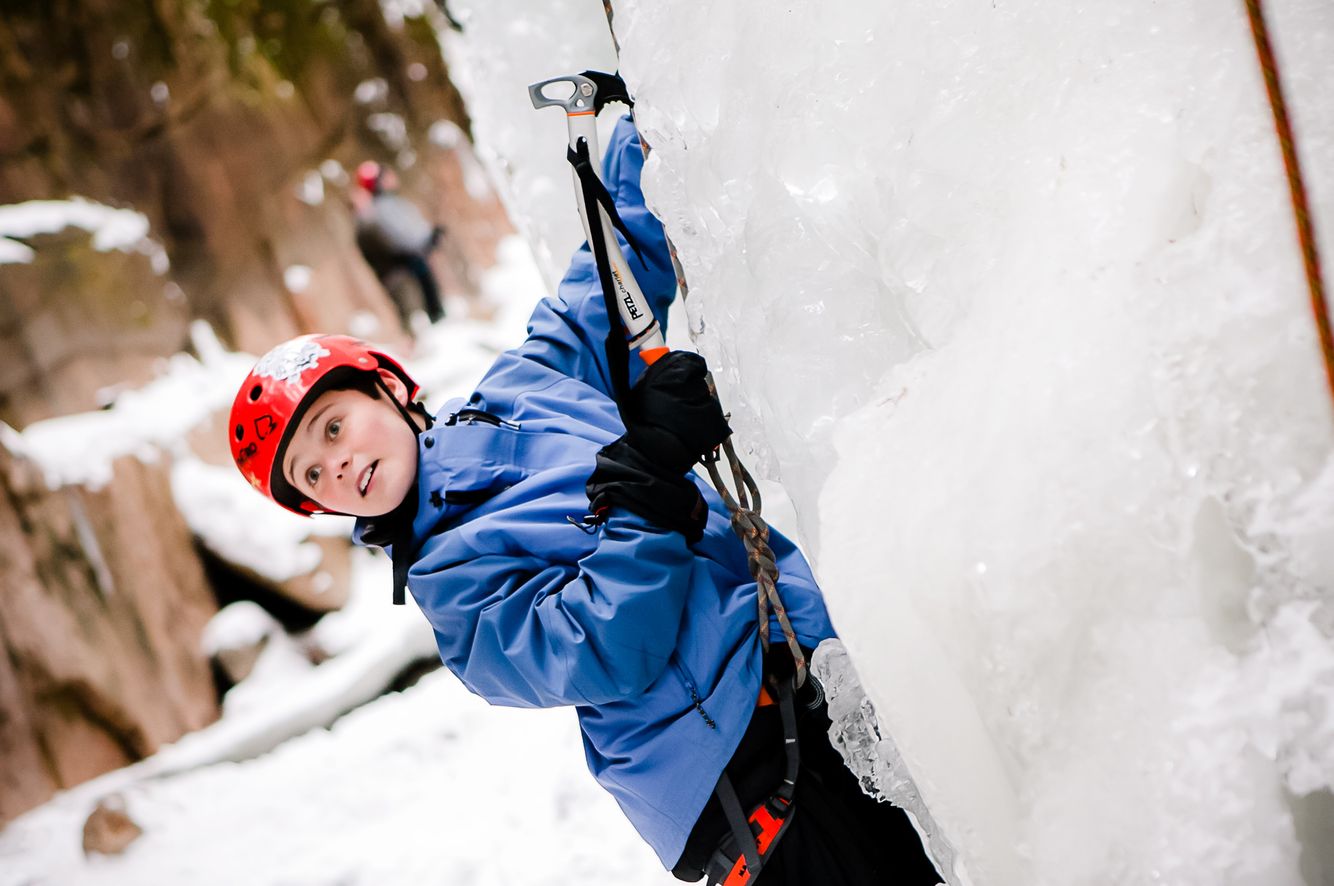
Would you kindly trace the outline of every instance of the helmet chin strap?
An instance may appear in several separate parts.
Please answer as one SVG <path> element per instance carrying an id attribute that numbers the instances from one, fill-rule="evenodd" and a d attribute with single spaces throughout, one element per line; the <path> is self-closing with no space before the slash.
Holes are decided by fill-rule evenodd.
<path id="1" fill-rule="evenodd" d="M 417 509 L 418 499 L 417 487 L 415 480 L 403 501 L 391 512 L 376 518 L 369 524 L 366 539 L 380 545 L 389 544 L 392 553 L 393 575 L 393 594 L 392 603 L 402 606 L 405 602 L 408 569 L 413 561 L 415 552 L 411 537 L 412 521 Z M 377 374 L 374 381 L 395 406 L 416 437 L 420 438 L 423 428 L 413 419 L 413 412 L 421 417 L 426 429 L 433 427 L 433 417 L 419 401 L 406 406 L 397 399 Z"/>
<path id="2" fill-rule="evenodd" d="M 422 404 L 415 402 L 407 406 L 400 402 L 378 374 L 375 374 L 375 383 L 394 406 L 416 436 L 420 436 L 423 429 L 413 418 L 413 412 L 423 420 L 426 429 L 432 428 L 434 422 L 432 417 Z"/>

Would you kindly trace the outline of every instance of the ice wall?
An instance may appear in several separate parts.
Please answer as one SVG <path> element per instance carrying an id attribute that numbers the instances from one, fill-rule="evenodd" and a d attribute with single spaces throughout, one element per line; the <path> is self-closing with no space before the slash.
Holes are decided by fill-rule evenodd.
<path id="1" fill-rule="evenodd" d="M 442 49 L 450 65 L 451 78 L 464 96 L 472 120 L 478 156 L 487 168 L 514 222 L 528 241 L 549 286 L 553 288 L 563 274 L 571 255 L 584 239 L 574 207 L 570 167 L 565 157 L 566 127 L 564 115 L 555 109 L 534 112 L 527 91 L 527 84 L 588 69 L 615 71 L 616 58 L 601 5 L 594 0 L 561 0 L 488 3 L 481 0 L 449 0 L 449 11 L 464 26 L 461 34 L 436 22 Z M 608 110 L 598 122 L 604 146 L 616 116 Z"/>
<path id="2" fill-rule="evenodd" d="M 1334 411 L 1323 381 L 1277 146 L 1241 2 L 1064 2 L 628 2 L 616 3 L 624 75 L 639 99 L 638 122 L 654 148 L 645 189 L 679 249 L 691 287 L 690 320 L 758 464 L 790 490 L 838 627 L 935 823 L 959 855 L 951 880 L 985 886 L 1029 884 L 1318 884 L 1334 882 L 1334 553 Z M 1268 2 L 1325 256 L 1334 258 L 1334 11 L 1326 0 Z M 491 76 L 468 92 L 473 105 L 523 88 L 542 42 L 605 47 L 598 3 L 505 4 L 506 28 L 523 27 L 515 55 L 481 0 L 466 2 L 464 39 L 485 42 Z M 533 168 L 549 148 L 535 139 L 500 153 L 511 170 Z M 536 123 L 516 106 L 514 119 L 477 122 L 479 140 Z"/>

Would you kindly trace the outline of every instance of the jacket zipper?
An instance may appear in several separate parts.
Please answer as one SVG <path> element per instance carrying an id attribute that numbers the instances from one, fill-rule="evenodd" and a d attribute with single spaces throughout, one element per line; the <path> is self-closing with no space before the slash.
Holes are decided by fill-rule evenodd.
<path id="1" fill-rule="evenodd" d="M 684 684 L 691 700 L 692 705 L 702 718 L 710 729 L 717 729 L 717 724 L 706 710 L 696 688 L 695 682 L 690 677 L 678 658 L 673 665 L 677 674 Z"/>
<path id="2" fill-rule="evenodd" d="M 503 427 L 515 430 L 520 430 L 520 423 L 509 421 L 484 410 L 473 408 L 465 408 L 449 416 L 443 424 L 450 426 L 461 423 L 471 425 L 479 422 L 498 427 Z"/>

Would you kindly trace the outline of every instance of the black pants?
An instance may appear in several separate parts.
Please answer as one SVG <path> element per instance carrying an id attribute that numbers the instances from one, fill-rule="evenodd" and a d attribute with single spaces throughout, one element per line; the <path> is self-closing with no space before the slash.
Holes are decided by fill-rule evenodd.
<path id="1" fill-rule="evenodd" d="M 942 882 L 905 813 L 891 804 L 879 802 L 862 792 L 857 780 L 829 741 L 827 705 L 810 710 L 799 698 L 797 708 L 801 764 L 794 800 L 795 817 L 752 886 L 930 886 Z M 777 705 L 758 708 L 727 770 L 747 812 L 772 793 L 783 777 L 784 763 L 782 728 Z M 703 811 L 673 872 L 679 879 L 694 880 L 729 829 L 716 796 Z"/>
<path id="2" fill-rule="evenodd" d="M 405 256 L 402 263 L 418 282 L 421 292 L 424 309 L 431 322 L 436 322 L 444 318 L 444 310 L 435 276 L 424 256 L 418 255 Z"/>

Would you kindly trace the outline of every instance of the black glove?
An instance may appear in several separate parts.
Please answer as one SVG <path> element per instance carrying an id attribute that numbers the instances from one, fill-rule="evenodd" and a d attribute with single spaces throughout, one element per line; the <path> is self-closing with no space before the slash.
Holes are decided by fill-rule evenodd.
<path id="1" fill-rule="evenodd" d="M 696 484 L 685 475 L 699 457 L 720 445 L 732 433 L 717 399 L 708 391 L 706 360 L 692 352 L 672 351 L 651 365 L 630 391 L 622 410 L 628 433 L 598 452 L 595 469 L 586 486 L 593 514 L 600 515 L 610 506 L 621 506 L 667 529 L 680 532 L 692 544 L 702 538 L 709 510 Z"/>
<path id="2" fill-rule="evenodd" d="M 702 538 L 708 515 L 708 508 L 698 488 L 683 472 L 667 473 L 633 446 L 624 436 L 598 451 L 595 469 L 587 482 L 586 489 L 593 514 L 601 517 L 610 506 L 623 507 L 666 529 L 680 532 L 692 544 Z"/>
<path id="3" fill-rule="evenodd" d="M 684 474 L 704 454 L 712 451 L 731 435 L 731 431 L 720 405 L 708 389 L 706 363 L 703 357 L 686 351 L 671 351 L 652 364 L 630 391 L 622 410 L 627 429 L 626 437 L 632 446 L 670 475 Z"/>

